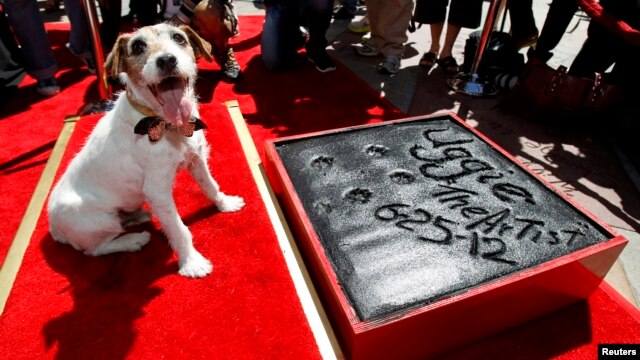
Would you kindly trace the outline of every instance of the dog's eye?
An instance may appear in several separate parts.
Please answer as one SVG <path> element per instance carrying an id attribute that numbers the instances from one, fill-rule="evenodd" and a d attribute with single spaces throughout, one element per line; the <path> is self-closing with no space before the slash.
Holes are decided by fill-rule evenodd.
<path id="1" fill-rule="evenodd" d="M 175 42 L 180 45 L 184 45 L 186 44 L 186 40 L 184 36 L 178 33 L 174 33 L 172 37 Z"/>
<path id="2" fill-rule="evenodd" d="M 144 53 L 146 49 L 147 46 L 145 42 L 141 40 L 135 40 L 131 46 L 133 55 L 140 55 Z"/>

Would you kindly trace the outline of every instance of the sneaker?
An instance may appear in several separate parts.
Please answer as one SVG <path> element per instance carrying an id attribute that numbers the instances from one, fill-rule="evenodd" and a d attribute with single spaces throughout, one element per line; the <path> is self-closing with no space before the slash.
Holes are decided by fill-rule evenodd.
<path id="1" fill-rule="evenodd" d="M 54 77 L 42 80 L 38 80 L 36 87 L 38 93 L 43 96 L 50 97 L 55 95 L 59 93 L 61 89 Z"/>
<path id="2" fill-rule="evenodd" d="M 318 51 L 309 51 L 309 48 L 307 48 L 307 59 L 310 63 L 315 64 L 316 69 L 321 72 L 324 73 L 336 70 L 336 65 L 328 54 L 325 49 Z"/>
<path id="3" fill-rule="evenodd" d="M 74 55 L 83 61 L 87 67 L 89 73 L 92 74 L 96 74 L 96 68 L 94 60 L 91 58 L 87 59 L 80 56 L 76 51 L 72 49 L 70 43 L 66 43 L 66 48 Z"/>
<path id="4" fill-rule="evenodd" d="M 381 74 L 388 75 L 396 74 L 400 70 L 401 56 L 398 54 L 390 54 L 385 57 L 384 62 L 378 65 L 378 70 Z"/>
<path id="5" fill-rule="evenodd" d="M 352 22 L 348 25 L 348 29 L 353 33 L 362 34 L 366 33 L 370 31 L 370 27 L 368 17 L 366 15 L 358 21 Z"/>
<path id="6" fill-rule="evenodd" d="M 222 69 L 224 77 L 227 81 L 235 82 L 240 80 L 241 76 L 241 69 L 235 57 L 233 49 L 230 46 L 227 51 L 220 56 L 216 56 L 216 60 L 220 65 Z"/>
<path id="7" fill-rule="evenodd" d="M 358 55 L 368 57 L 372 57 L 379 56 L 382 54 L 381 53 L 376 45 L 370 41 L 366 41 L 366 42 L 360 44 L 354 45 L 352 45 Z"/>
<path id="8" fill-rule="evenodd" d="M 333 15 L 334 19 L 339 20 L 349 20 L 353 19 L 355 15 L 354 14 L 349 12 L 346 7 L 342 7 Z"/>

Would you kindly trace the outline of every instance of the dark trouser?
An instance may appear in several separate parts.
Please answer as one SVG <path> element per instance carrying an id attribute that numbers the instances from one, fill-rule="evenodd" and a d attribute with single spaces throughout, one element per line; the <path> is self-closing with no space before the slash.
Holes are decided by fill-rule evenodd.
<path id="1" fill-rule="evenodd" d="M 604 73 L 611 65 L 616 63 L 607 81 L 616 84 L 622 85 L 629 94 L 636 97 L 640 95 L 640 46 L 634 46 L 627 43 L 624 40 L 605 29 L 602 25 L 592 21 L 588 30 L 588 37 L 573 62 L 569 71 L 570 74 L 584 77 L 593 78 L 595 72 Z"/>
<path id="2" fill-rule="evenodd" d="M 296 4 L 279 3 L 267 7 L 263 29 L 261 47 L 262 57 L 266 67 L 271 70 L 278 70 L 285 69 L 293 65 L 297 51 L 301 46 L 300 26 L 308 27 L 309 37 L 307 48 L 312 51 L 324 51 L 327 45 L 326 32 L 330 24 L 332 13 L 332 0 L 301 0 Z"/>
<path id="3" fill-rule="evenodd" d="M 160 19 L 157 13 L 157 2 L 148 0 L 130 0 L 129 6 L 131 11 L 135 14 L 138 21 L 140 25 L 144 26 L 153 25 L 156 20 Z"/>
<path id="4" fill-rule="evenodd" d="M 551 4 L 538 40 L 533 51 L 529 53 L 529 56 L 534 56 L 546 62 L 554 55 L 550 52 L 558 45 L 578 8 L 575 0 L 554 0 Z"/>
<path id="5" fill-rule="evenodd" d="M 100 11 L 103 20 L 100 26 L 100 36 L 105 54 L 112 48 L 120 32 L 121 18 L 121 12 L 122 4 L 121 0 L 108 0 L 99 2 L 100 6 Z"/>
<path id="6" fill-rule="evenodd" d="M 602 26 L 592 20 L 588 32 L 588 37 L 573 62 L 569 71 L 571 75 L 593 78 L 595 72 L 603 73 L 614 63 L 613 71 L 604 81 L 621 85 L 624 91 L 624 100 L 619 106 L 607 110 L 606 117 L 599 118 L 604 125 L 600 129 L 609 135 L 611 140 L 617 145 L 617 149 L 626 155 L 630 162 L 626 165 L 633 165 L 637 171 L 640 171 L 640 159 L 637 155 L 637 135 L 640 130 L 640 124 L 637 113 L 637 103 L 640 98 L 640 46 L 633 46 L 608 31 Z"/>
<path id="7" fill-rule="evenodd" d="M 12 32 L 7 18 L 4 12 L 0 12 L 0 110 L 9 102 L 11 96 L 15 91 L 26 73 L 22 66 L 24 59 L 21 51 L 16 42 Z"/>
<path id="8" fill-rule="evenodd" d="M 507 5 L 511 22 L 511 32 L 512 38 L 516 40 L 527 38 L 538 31 L 535 22 L 532 9 L 532 0 L 511 0 L 507 2 Z"/>

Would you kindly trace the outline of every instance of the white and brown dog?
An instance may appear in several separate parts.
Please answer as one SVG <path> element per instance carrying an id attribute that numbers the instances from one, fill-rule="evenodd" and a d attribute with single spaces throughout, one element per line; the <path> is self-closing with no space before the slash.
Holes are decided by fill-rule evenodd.
<path id="1" fill-rule="evenodd" d="M 124 227 L 149 221 L 151 215 L 141 207 L 146 202 L 158 219 L 173 249 L 178 254 L 179 274 L 190 277 L 202 277 L 212 272 L 212 264 L 194 248 L 191 234 L 177 212 L 172 193 L 176 172 L 186 167 L 209 199 L 223 212 L 237 211 L 245 205 L 242 198 L 223 194 L 209 172 L 207 163 L 209 148 L 201 129 L 205 126 L 200 122 L 194 88 L 197 70 L 195 60 L 201 56 L 210 59 L 210 45 L 189 28 L 160 24 L 139 29 L 134 33 L 120 36 L 113 50 L 107 57 L 105 69 L 115 76 L 119 76 L 126 86 L 126 92 L 121 93 L 113 107 L 98 123 L 82 149 L 73 160 L 51 193 L 48 204 L 50 231 L 54 239 L 95 256 L 117 252 L 140 250 L 150 239 L 149 232 L 127 233 Z"/>

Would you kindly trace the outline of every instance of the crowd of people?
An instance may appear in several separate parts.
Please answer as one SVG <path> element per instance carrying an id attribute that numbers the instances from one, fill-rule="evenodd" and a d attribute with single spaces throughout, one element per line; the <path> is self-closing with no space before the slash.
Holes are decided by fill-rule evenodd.
<path id="1" fill-rule="evenodd" d="M 452 51 L 462 28 L 476 29 L 482 22 L 482 0 L 365 0 L 277 0 L 263 0 L 266 10 L 261 42 L 261 55 L 266 68 L 273 71 L 281 71 L 293 67 L 300 49 L 304 48 L 308 60 L 321 72 L 329 72 L 336 68 L 334 61 L 327 51 L 327 31 L 332 21 L 350 21 L 349 30 L 365 35 L 361 43 L 353 46 L 357 54 L 366 57 L 381 57 L 377 70 L 384 75 L 393 75 L 399 71 L 411 23 L 429 24 L 431 43 L 420 58 L 419 66 L 429 69 L 437 65 L 449 74 L 457 74 L 461 69 Z M 242 73 L 228 40 L 238 34 L 238 20 L 232 0 L 184 0 L 173 9 L 160 9 L 156 2 L 141 0 L 131 0 L 129 18 L 135 17 L 138 27 L 164 21 L 191 26 L 213 45 L 212 55 L 220 65 L 225 78 L 230 81 L 240 81 Z M 37 0 L 4 0 L 3 16 L 8 16 L 9 27 L 20 45 L 26 71 L 37 80 L 36 91 L 45 96 L 53 96 L 61 90 L 55 78 L 57 66 L 42 20 Z M 639 60 L 640 45 L 634 36 L 623 37 L 604 21 L 591 21 L 586 42 L 570 68 L 572 74 L 588 77 L 595 72 L 604 72 L 615 63 L 611 80 L 630 85 L 640 80 Z M 580 4 L 596 0 L 552 0 L 544 25 L 538 30 L 533 15 L 532 0 L 507 1 L 512 42 L 518 50 L 528 48 L 527 57 L 546 62 L 552 57 L 552 51 L 559 43 Z M 64 9 L 72 26 L 67 47 L 70 52 L 85 62 L 88 72 L 95 73 L 95 66 L 89 34 L 81 0 L 63 0 Z M 112 47 L 121 28 L 121 0 L 106 0 L 99 2 L 102 19 L 100 34 L 105 53 Z M 640 29 L 640 3 L 635 0 L 599 0 L 608 17 L 625 25 L 632 31 Z M 57 11 L 60 0 L 48 0 L 45 11 Z M 367 13 L 360 19 L 353 21 L 358 11 Z"/>

